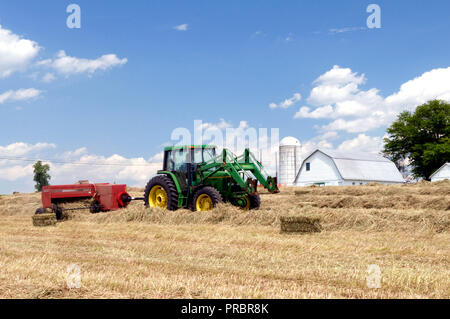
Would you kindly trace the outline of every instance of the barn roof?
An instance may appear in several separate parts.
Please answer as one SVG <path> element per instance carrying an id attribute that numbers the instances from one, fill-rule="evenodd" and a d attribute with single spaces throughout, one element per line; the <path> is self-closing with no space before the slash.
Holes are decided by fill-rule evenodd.
<path id="1" fill-rule="evenodd" d="M 318 149 L 313 152 L 303 161 L 302 166 L 315 153 L 320 152 L 331 158 L 336 166 L 336 167 L 343 180 L 379 181 L 382 182 L 397 182 L 402 183 L 404 180 L 401 174 L 393 162 L 381 155 L 375 154 L 352 152 L 342 152 L 331 150 L 324 150 Z M 299 173 L 301 172 L 301 167 Z"/>
<path id="2" fill-rule="evenodd" d="M 444 168 L 444 167 L 449 166 L 450 166 L 450 163 L 448 162 L 447 162 L 434 172 L 430 177 L 430 179 Z"/>

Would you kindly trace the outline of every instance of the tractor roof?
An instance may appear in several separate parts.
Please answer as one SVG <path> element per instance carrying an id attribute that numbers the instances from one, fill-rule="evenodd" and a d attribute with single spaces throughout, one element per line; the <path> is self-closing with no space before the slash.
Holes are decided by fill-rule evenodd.
<path id="1" fill-rule="evenodd" d="M 214 148 L 215 150 L 216 146 L 214 145 L 179 145 L 177 146 L 171 146 L 165 147 L 164 151 L 168 151 L 182 149 L 186 148 L 195 149 L 207 149 Z"/>

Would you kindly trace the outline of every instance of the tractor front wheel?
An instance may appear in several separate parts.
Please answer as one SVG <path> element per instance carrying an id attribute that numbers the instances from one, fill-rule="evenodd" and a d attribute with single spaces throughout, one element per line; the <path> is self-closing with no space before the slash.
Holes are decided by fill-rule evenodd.
<path id="1" fill-rule="evenodd" d="M 171 178 L 165 175 L 158 175 L 151 179 L 148 183 L 146 187 L 144 196 L 145 202 L 146 207 L 158 208 L 170 210 L 174 211 L 178 209 L 178 193 L 175 185 Z"/>
<path id="2" fill-rule="evenodd" d="M 193 209 L 196 211 L 207 211 L 211 210 L 218 204 L 223 202 L 221 194 L 213 187 L 209 186 L 205 186 L 198 190 L 195 194 L 193 198 Z"/>
<path id="3" fill-rule="evenodd" d="M 260 194 L 259 196 L 259 194 L 249 195 L 250 201 L 250 208 L 248 208 L 252 210 L 255 209 L 259 209 L 261 204 Z"/>
<path id="4" fill-rule="evenodd" d="M 253 195 L 246 195 L 245 198 L 245 204 L 246 205 L 242 206 L 237 205 L 244 211 L 259 209 L 260 207 L 261 202 L 259 194 L 255 194 Z"/>

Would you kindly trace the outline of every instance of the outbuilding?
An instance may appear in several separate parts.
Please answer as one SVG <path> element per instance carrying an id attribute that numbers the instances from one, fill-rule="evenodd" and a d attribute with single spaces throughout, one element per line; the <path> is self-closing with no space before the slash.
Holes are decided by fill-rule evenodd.
<path id="1" fill-rule="evenodd" d="M 327 150 L 317 149 L 304 159 L 299 170 L 294 183 L 297 186 L 307 186 L 311 185 L 324 186 L 330 186 L 363 185 L 367 183 L 374 182 L 385 184 L 397 184 L 405 182 L 401 174 L 394 163 L 388 159 L 380 155 L 367 153 L 345 152 L 340 152 L 332 150 Z"/>
<path id="2" fill-rule="evenodd" d="M 430 176 L 430 179 L 432 182 L 439 181 L 447 179 L 450 180 L 450 163 L 447 162 L 436 171 Z"/>

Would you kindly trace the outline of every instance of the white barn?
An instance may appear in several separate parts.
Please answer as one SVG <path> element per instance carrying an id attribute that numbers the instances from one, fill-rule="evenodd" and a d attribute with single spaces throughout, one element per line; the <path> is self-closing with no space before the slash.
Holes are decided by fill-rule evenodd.
<path id="1" fill-rule="evenodd" d="M 436 171 L 430 176 L 430 179 L 432 182 L 439 181 L 447 179 L 450 180 L 450 163 L 447 162 Z"/>
<path id="2" fill-rule="evenodd" d="M 385 184 L 403 183 L 405 182 L 401 174 L 393 162 L 379 155 L 364 153 L 351 153 L 317 149 L 308 156 L 303 161 L 294 183 L 297 186 L 307 186 L 311 185 L 326 186 L 362 185 L 367 183 L 374 182 Z"/>

